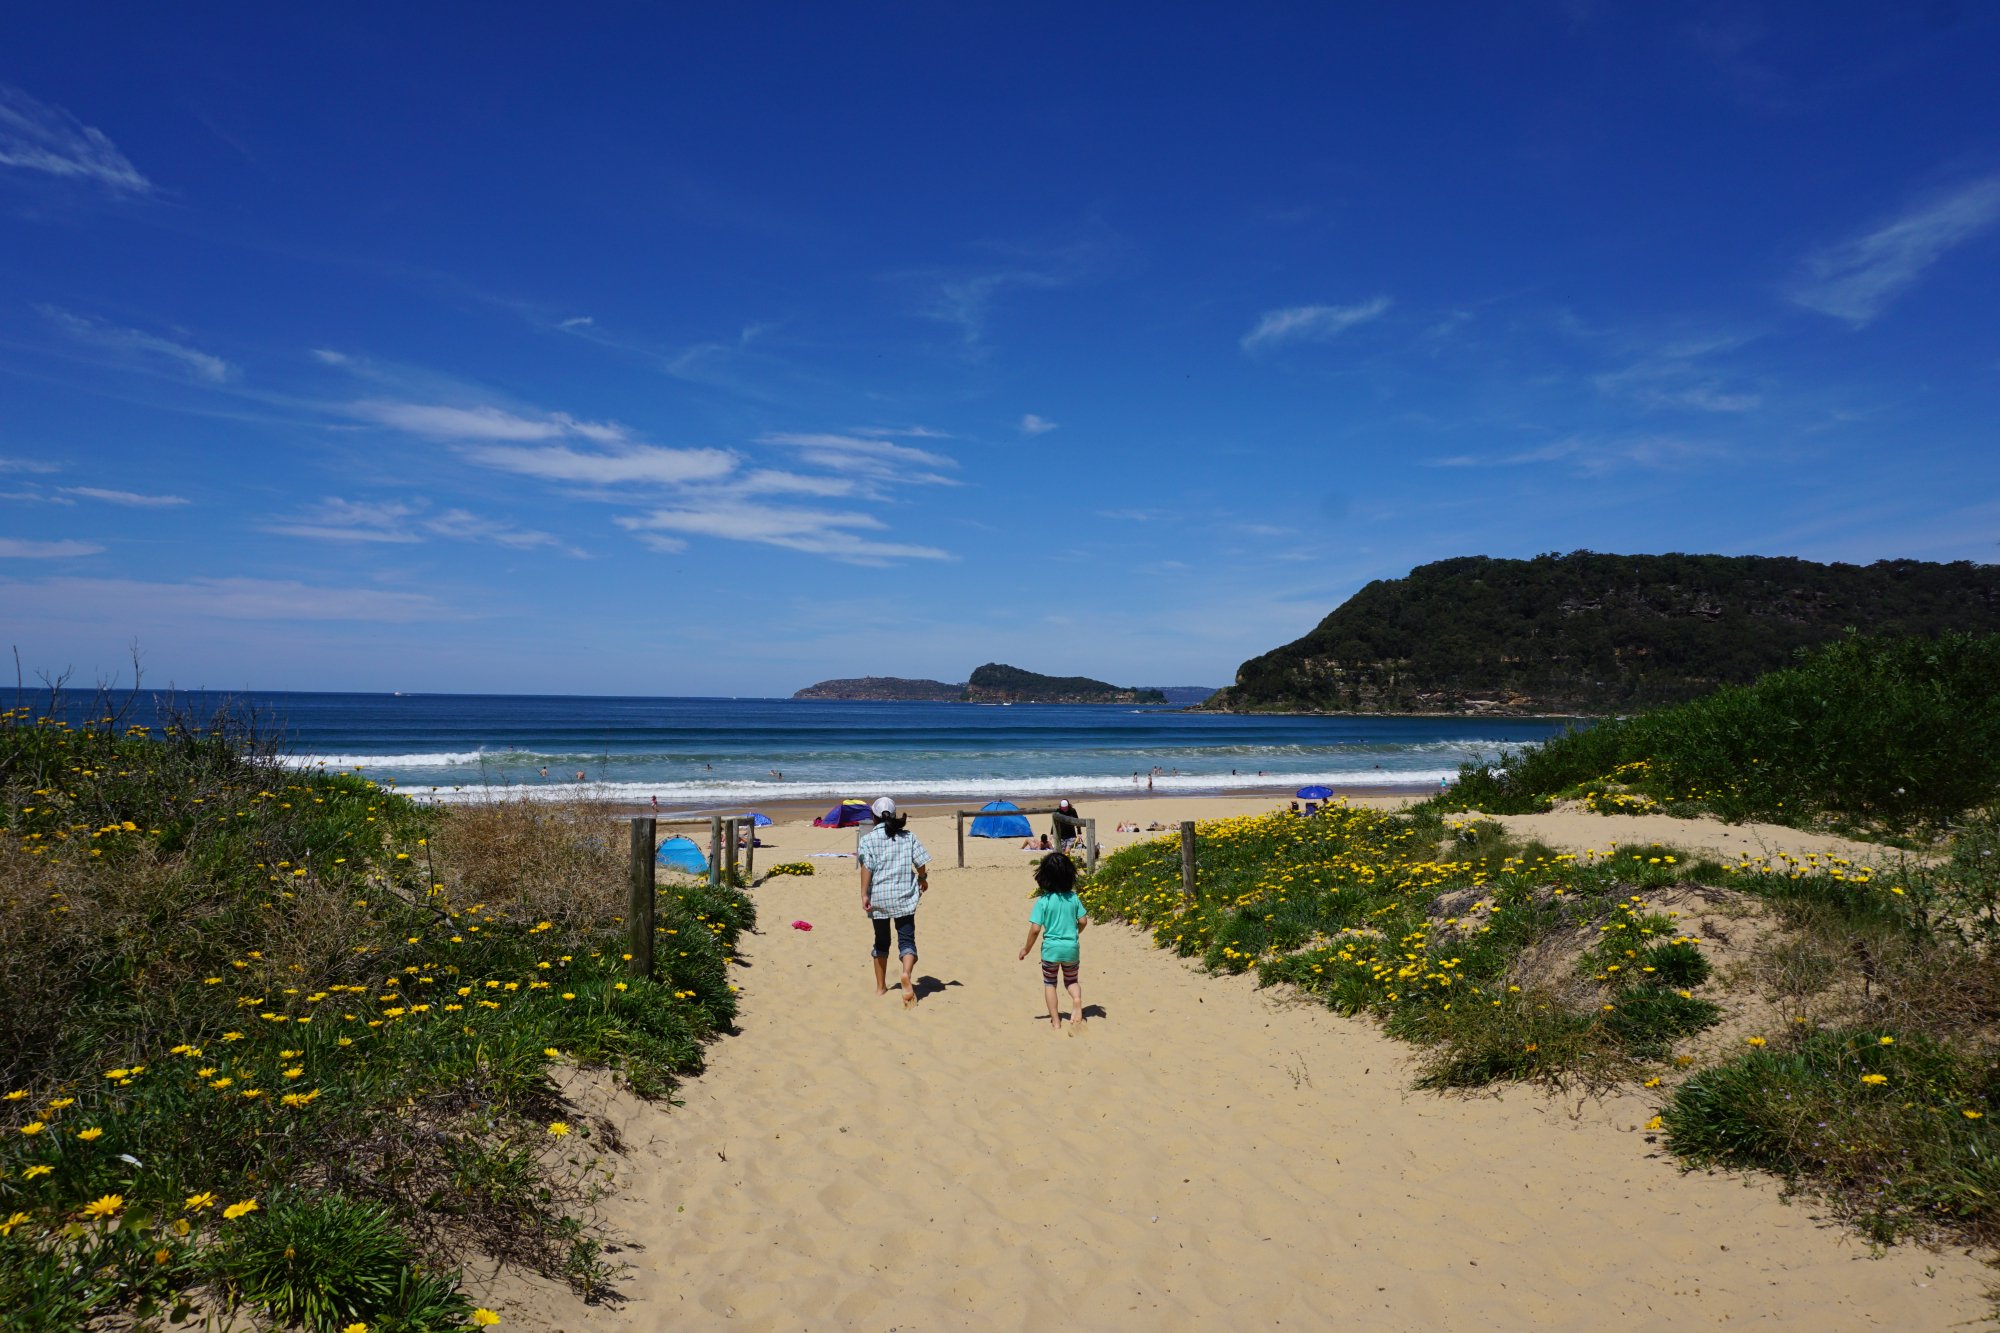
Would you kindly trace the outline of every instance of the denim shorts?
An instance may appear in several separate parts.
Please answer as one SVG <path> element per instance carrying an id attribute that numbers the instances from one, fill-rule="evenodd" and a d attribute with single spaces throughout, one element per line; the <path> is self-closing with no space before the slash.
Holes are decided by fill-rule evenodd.
<path id="1" fill-rule="evenodd" d="M 899 956 L 916 957 L 915 932 L 915 914 L 893 917 Z M 888 956 L 889 935 L 891 922 L 889 918 L 872 918 L 874 942 L 870 957 L 883 959 Z"/>

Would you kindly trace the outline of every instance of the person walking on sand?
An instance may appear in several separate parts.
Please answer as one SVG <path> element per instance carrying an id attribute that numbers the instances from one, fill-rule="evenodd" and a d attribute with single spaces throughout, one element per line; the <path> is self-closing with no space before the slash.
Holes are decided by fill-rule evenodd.
<path id="1" fill-rule="evenodd" d="M 931 857 L 921 842 L 907 831 L 907 816 L 898 814 L 892 798 L 881 797 L 870 807 L 875 825 L 859 839 L 856 854 L 860 869 L 861 907 L 873 924 L 872 960 L 876 995 L 887 994 L 887 960 L 891 926 L 893 922 L 901 967 L 900 987 L 906 1009 L 915 1003 L 912 973 L 917 960 L 914 917 L 923 894 L 928 891 L 927 866 Z"/>
<path id="2" fill-rule="evenodd" d="M 1045 1000 L 1052 1031 L 1061 1029 L 1057 976 L 1059 971 L 1072 1003 L 1073 1029 L 1086 1026 L 1079 978 L 1081 933 L 1089 924 L 1086 910 L 1075 891 L 1076 867 L 1066 853 L 1053 852 L 1039 861 L 1035 871 L 1037 890 L 1030 913 L 1030 930 L 1018 957 L 1024 960 L 1041 936 L 1041 965 Z"/>

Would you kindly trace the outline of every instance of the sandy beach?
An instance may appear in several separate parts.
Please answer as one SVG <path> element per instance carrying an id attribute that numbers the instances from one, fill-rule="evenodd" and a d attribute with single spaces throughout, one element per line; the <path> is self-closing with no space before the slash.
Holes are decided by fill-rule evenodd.
<path id="1" fill-rule="evenodd" d="M 1984 1318 L 1991 1271 L 1965 1254 L 1872 1248 L 1760 1177 L 1682 1172 L 1642 1128 L 1656 1104 L 1641 1090 L 1578 1106 L 1521 1087 L 1457 1098 L 1411 1091 L 1405 1048 L 1353 1021 L 1236 978 L 1207 977 L 1121 926 L 1093 925 L 1082 941 L 1088 1029 L 1057 1036 L 1046 1026 L 1035 964 L 1017 960 L 1028 908 L 1030 855 L 1013 842 L 968 841 L 968 867 L 955 868 L 951 819 L 925 813 L 910 825 L 933 853 L 933 886 L 919 918 L 920 1003 L 873 996 L 852 860 L 818 856 L 815 876 L 771 878 L 756 889 L 761 931 L 743 947 L 741 1032 L 711 1049 L 709 1072 L 683 1086 L 675 1108 L 610 1093 L 599 1076 L 574 1076 L 571 1093 L 616 1129 L 628 1148 L 601 1214 L 629 1267 L 615 1303 L 590 1308 L 556 1285 L 474 1269 L 472 1286 L 517 1329 L 741 1329 L 1347 1327 L 1370 1329 L 1704 1327 L 1947 1329 Z M 1825 850 L 1824 841 L 1781 828 L 1536 815 L 1523 831 L 1574 847 L 1659 840 L 1734 852 Z M 1108 848 L 1139 838 L 1114 826 L 1272 809 L 1268 797 L 1086 802 Z M 855 833 L 785 822 L 766 830 L 758 866 L 852 850 Z"/>

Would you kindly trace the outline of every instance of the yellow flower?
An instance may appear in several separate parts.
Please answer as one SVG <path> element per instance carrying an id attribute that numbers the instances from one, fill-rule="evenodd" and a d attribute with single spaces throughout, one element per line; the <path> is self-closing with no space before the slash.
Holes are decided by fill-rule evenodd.
<path id="1" fill-rule="evenodd" d="M 293 1067 L 283 1070 L 283 1076 L 287 1079 L 296 1079 L 302 1076 L 305 1071 L 300 1067 Z"/>
<path id="2" fill-rule="evenodd" d="M 1883 1046 L 1889 1046 L 1894 1044 L 1894 1038 L 1887 1036 L 1879 1038 L 1879 1044 Z"/>
<path id="3" fill-rule="evenodd" d="M 223 1215 L 226 1220 L 235 1220 L 259 1209 L 259 1204 L 254 1199 L 242 1201 L 228 1206 L 223 1210 Z"/>
<path id="4" fill-rule="evenodd" d="M 0 1100 L 11 1101 L 17 1101 L 25 1099 L 30 1094 L 25 1090 L 15 1090 L 7 1093 Z"/>
<path id="5" fill-rule="evenodd" d="M 1765 1038 L 1761 1036 L 1755 1036 L 1746 1039 L 1746 1044 L 1754 1048 L 1763 1048 L 1767 1043 Z"/>
<path id="6" fill-rule="evenodd" d="M 49 1109 L 62 1109 L 74 1104 L 75 1099 L 70 1097 L 63 1097 L 51 1100 L 49 1104 Z"/>
<path id="7" fill-rule="evenodd" d="M 121 1068 L 105 1072 L 104 1077 L 108 1079 L 116 1080 L 130 1077 L 132 1072 L 131 1070 Z"/>
<path id="8" fill-rule="evenodd" d="M 566 1122 L 558 1120 L 550 1123 L 547 1127 L 547 1132 L 552 1136 L 559 1138 L 569 1135 L 570 1127 Z"/>
<path id="9" fill-rule="evenodd" d="M 1645 1081 L 1642 1086 L 1646 1088 L 1652 1088 L 1660 1086 L 1662 1081 L 1660 1077 L 1656 1076 Z"/>
<path id="10" fill-rule="evenodd" d="M 1964 1109 L 1961 1113 L 1963 1117 L 1972 1120 L 1983 1118 L 1983 1112 L 1972 1109 Z"/>
<path id="11" fill-rule="evenodd" d="M 486 1327 L 499 1324 L 501 1320 L 497 1313 L 487 1308 L 479 1307 L 474 1310 L 471 1317 L 471 1322 L 477 1327 Z"/>
<path id="12" fill-rule="evenodd" d="M 342 1328 L 341 1333 L 368 1333 L 368 1326 L 363 1322 L 356 1321 Z"/>
<path id="13" fill-rule="evenodd" d="M 211 1191 L 204 1191 L 187 1197 L 184 1203 L 184 1211 L 201 1211 L 213 1207 L 217 1200 L 217 1196 Z"/>
<path id="14" fill-rule="evenodd" d="M 10 1236 L 13 1229 L 30 1220 L 30 1215 L 24 1212 L 16 1211 L 9 1216 L 4 1222 L 0 1222 L 0 1237 Z"/>
<path id="15" fill-rule="evenodd" d="M 106 1194 L 84 1206 L 82 1212 L 83 1216 L 94 1218 L 108 1218 L 116 1215 L 124 1206 L 123 1196 L 116 1194 Z"/>
<path id="16" fill-rule="evenodd" d="M 1663 1120 L 1661 1116 L 1655 1115 L 1646 1123 L 1645 1128 L 1648 1130 L 1660 1130 L 1663 1126 Z"/>
<path id="17" fill-rule="evenodd" d="M 46 1164 L 36 1164 L 26 1168 L 23 1174 L 24 1180 L 33 1180 L 42 1175 L 53 1173 L 54 1168 Z M 1967 1113 L 1976 1117 L 1977 1113 Z"/>
<path id="18" fill-rule="evenodd" d="M 31 1136 L 38 1135 L 47 1128 L 45 1122 L 37 1120 L 21 1126 L 19 1133 L 25 1136 Z"/>
<path id="19" fill-rule="evenodd" d="M 1877 1086 L 1885 1084 L 1889 1081 L 1887 1076 L 1879 1073 L 1870 1073 L 1861 1076 L 1861 1082 L 1866 1085 Z"/>
<path id="20" fill-rule="evenodd" d="M 551 1058 L 559 1058 L 561 1055 L 560 1049 L 553 1047 L 548 1047 L 544 1049 L 544 1055 Z"/>
<path id="21" fill-rule="evenodd" d="M 102 1136 L 103 1130 L 98 1127 L 91 1127 L 78 1132 L 77 1137 L 83 1141 L 90 1142 Z"/>

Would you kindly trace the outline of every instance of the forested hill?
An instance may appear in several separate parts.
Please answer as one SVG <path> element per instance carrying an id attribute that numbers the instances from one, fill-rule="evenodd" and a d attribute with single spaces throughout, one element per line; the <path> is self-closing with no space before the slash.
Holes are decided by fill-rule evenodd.
<path id="1" fill-rule="evenodd" d="M 1582 552 L 1518 560 L 1466 557 L 1420 566 L 1403 578 L 1369 583 L 1301 639 L 1246 662 L 1206 707 L 1227 710 L 1396 712 L 1615 713 L 1694 697 L 1722 684 L 1744 682 L 1790 662 L 1797 649 L 1831 640 L 1847 630 L 1928 635 L 1949 629 L 2000 632 L 2000 565 L 1885 560 L 1865 567 L 1786 558 L 1686 555 L 1624 556 Z"/>
<path id="2" fill-rule="evenodd" d="M 969 678 L 965 693 L 967 699 L 976 702 L 1099 703 L 1165 703 L 1165 697 L 1159 689 L 1119 687 L 1093 678 L 1047 676 L 1004 664 L 988 663 L 974 670 Z"/>

